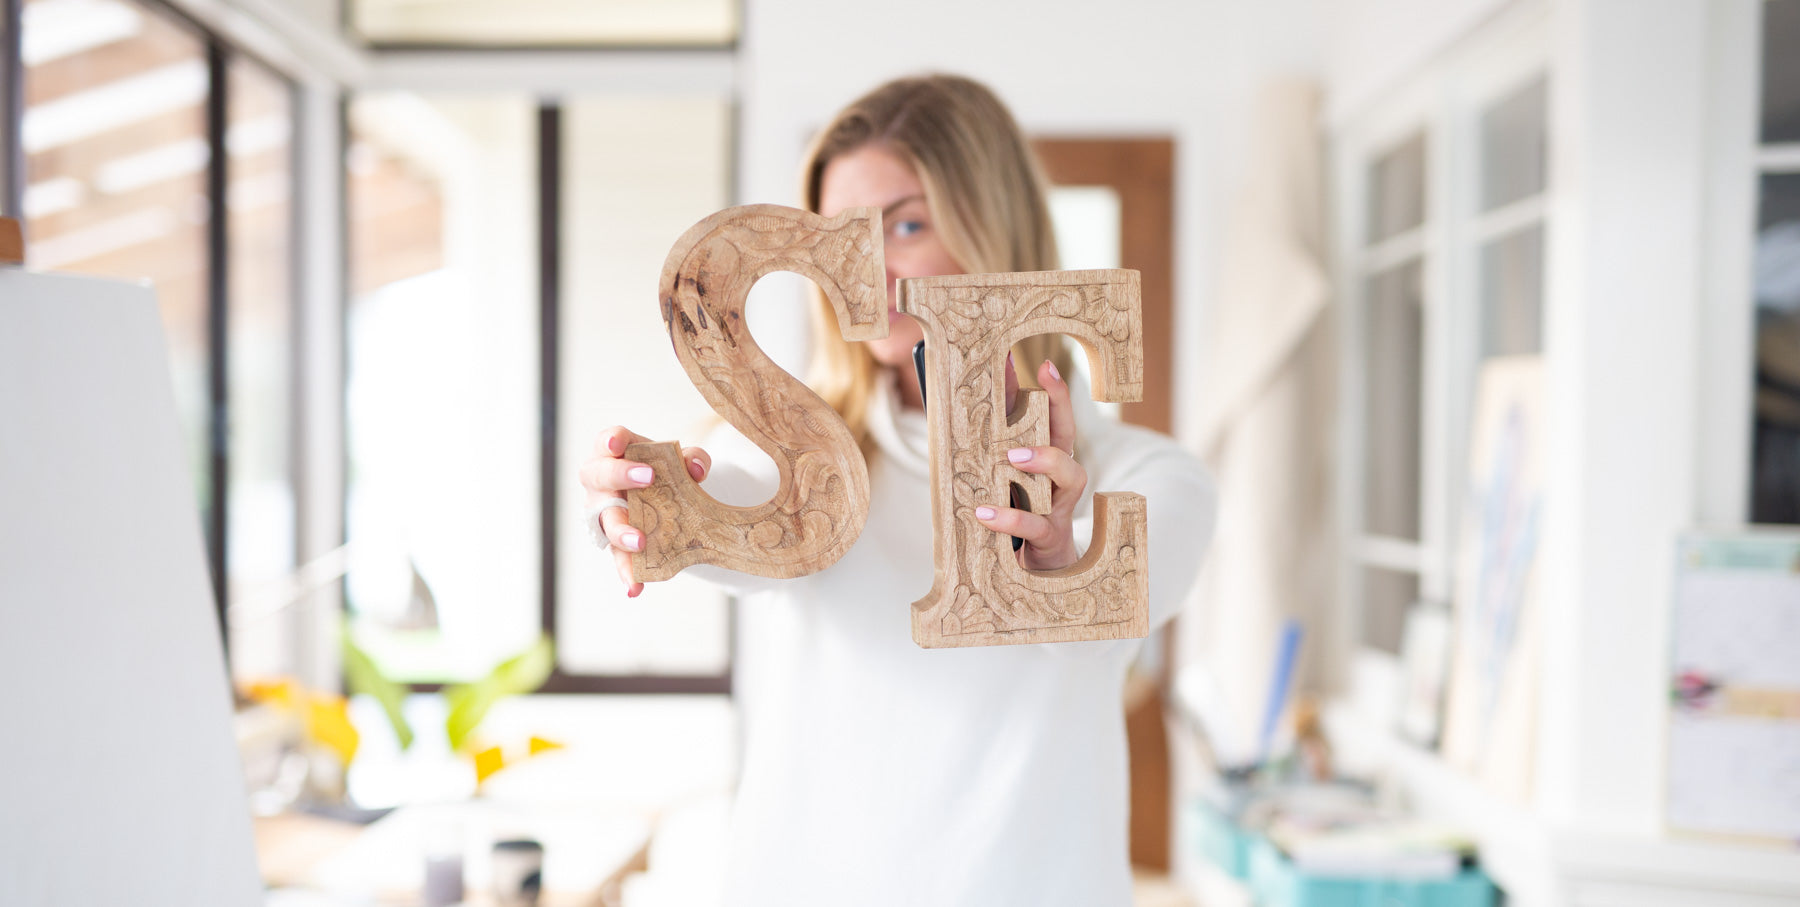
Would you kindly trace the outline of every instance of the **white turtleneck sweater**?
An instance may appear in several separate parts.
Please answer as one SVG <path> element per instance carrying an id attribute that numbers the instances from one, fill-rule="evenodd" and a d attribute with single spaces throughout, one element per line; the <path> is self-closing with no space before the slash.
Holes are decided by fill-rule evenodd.
<path id="1" fill-rule="evenodd" d="M 929 590 L 933 577 L 927 426 L 922 412 L 900 410 L 890 381 L 871 406 L 870 430 L 880 449 L 869 461 L 873 501 L 864 533 L 841 561 L 815 575 L 772 581 L 711 567 L 691 570 L 744 596 L 737 675 L 745 722 L 745 748 L 724 901 L 733 907 L 1056 907 L 1129 905 L 1127 761 L 1122 704 L 1122 684 L 1141 640 L 924 650 L 910 639 L 910 604 Z M 1079 544 L 1090 538 L 1092 491 L 1135 491 L 1148 498 L 1151 627 L 1171 618 L 1187 594 L 1211 536 L 1215 503 L 1213 483 L 1200 463 L 1165 436 L 1105 419 L 1075 386 L 1079 457 L 1090 476 L 1074 529 Z M 708 440 L 716 465 L 705 487 L 723 501 L 751 504 L 775 486 L 773 461 L 732 432 Z"/>

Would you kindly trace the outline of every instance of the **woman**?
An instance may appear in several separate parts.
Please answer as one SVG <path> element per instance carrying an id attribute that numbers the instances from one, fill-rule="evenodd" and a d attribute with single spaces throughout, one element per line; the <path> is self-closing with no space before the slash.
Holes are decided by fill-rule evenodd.
<path id="1" fill-rule="evenodd" d="M 839 339 L 834 318 L 820 300 L 813 387 L 844 417 L 868 454 L 872 500 L 865 532 L 840 562 L 812 576 L 778 582 L 715 569 L 690 569 L 744 593 L 769 645 L 787 649 L 778 656 L 750 648 L 739 669 L 751 695 L 726 902 L 751 905 L 1126 905 L 1130 901 L 1122 683 L 1140 640 L 924 650 L 910 641 L 909 604 L 930 589 L 933 573 L 927 430 L 911 357 L 920 326 L 893 310 L 896 278 L 1057 269 L 1056 253 L 1040 172 L 1012 116 L 985 87 L 963 78 L 931 76 L 890 82 L 850 105 L 815 139 L 803 173 L 806 206 L 827 217 L 860 205 L 882 209 L 890 316 L 890 336 L 858 344 Z M 1148 498 L 1152 627 L 1172 616 L 1189 587 L 1212 528 L 1213 489 L 1202 467 L 1166 437 L 1102 419 L 1092 405 L 1060 338 L 1039 337 L 1013 350 L 1021 372 L 1049 392 L 1051 444 L 1010 453 L 1021 470 L 1047 475 L 1054 483 L 1050 515 L 997 506 L 976 512 L 987 528 L 1024 539 L 1019 561 L 1033 570 L 1074 563 L 1090 536 L 1090 488 L 1140 492 Z M 758 499 L 745 489 L 773 487 L 774 464 L 754 446 L 711 440 L 719 465 L 701 448 L 687 448 L 682 459 L 715 497 L 741 504 Z M 603 433 L 581 475 L 592 503 L 650 483 L 649 468 L 619 457 L 636 435 L 616 427 Z M 623 508 L 603 509 L 599 521 L 631 595 L 630 553 L 643 543 Z"/>

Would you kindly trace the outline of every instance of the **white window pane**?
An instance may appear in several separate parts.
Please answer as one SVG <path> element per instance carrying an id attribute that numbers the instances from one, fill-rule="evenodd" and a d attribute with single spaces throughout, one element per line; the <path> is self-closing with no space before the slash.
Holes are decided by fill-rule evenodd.
<path id="1" fill-rule="evenodd" d="M 1537 354 L 1541 352 L 1544 228 L 1534 226 L 1483 246 L 1480 255 L 1480 280 L 1482 327 L 1481 346 L 1483 357 Z"/>
<path id="2" fill-rule="evenodd" d="M 1368 242 L 1377 242 L 1419 226 L 1424 222 L 1426 148 L 1425 135 L 1419 132 L 1373 162 L 1370 168 L 1368 187 Z"/>
<path id="3" fill-rule="evenodd" d="M 370 41 L 470 45 L 553 45 L 720 46 L 736 41 L 739 25 L 739 0 L 572 0 L 349 0 L 355 30 Z"/>
<path id="4" fill-rule="evenodd" d="M 1760 232 L 1756 252 L 1756 344 L 1751 516 L 1753 523 L 1800 523 L 1800 174 L 1765 174 L 1761 180 Z"/>
<path id="5" fill-rule="evenodd" d="M 1117 191 L 1107 186 L 1057 186 L 1049 189 L 1047 196 L 1061 267 L 1067 270 L 1120 268 L 1121 204 Z"/>
<path id="6" fill-rule="evenodd" d="M 1761 134 L 1763 143 L 1800 143 L 1800 51 L 1800 3 L 1793 0 L 1770 0 L 1763 4 L 1762 101 Z"/>
<path id="7" fill-rule="evenodd" d="M 1542 193 L 1546 187 L 1547 143 L 1547 81 L 1541 76 L 1483 111 L 1480 122 L 1481 210 L 1487 211 Z"/>
<path id="8" fill-rule="evenodd" d="M 1118 193 L 1110 186 L 1055 186 L 1048 190 L 1047 197 L 1061 267 L 1066 270 L 1121 268 L 1122 207 Z M 1092 385 L 1092 377 L 1086 355 L 1072 356 L 1074 366 L 1088 385 Z M 1113 418 L 1120 418 L 1122 403 L 1101 401 L 1095 405 Z"/>
<path id="9" fill-rule="evenodd" d="M 621 424 L 648 438 L 694 444 L 717 422 L 715 416 L 676 359 L 661 319 L 657 293 L 663 263 L 674 242 L 697 221 L 729 204 L 731 108 L 719 98 L 586 98 L 568 104 L 564 121 L 564 265 L 559 337 L 559 474 L 571 477 L 590 453 L 595 436 L 608 425 Z M 579 674 L 717 675 L 726 671 L 729 655 L 729 614 L 726 598 L 713 587 L 683 578 L 651 585 L 638 600 L 625 599 L 610 555 L 595 551 L 582 524 L 583 492 L 574 480 L 559 483 L 557 636 L 562 669 Z"/>
<path id="10" fill-rule="evenodd" d="M 1420 527 L 1422 349 L 1424 320 L 1422 307 L 1421 264 L 1415 260 L 1368 279 L 1365 286 L 1364 351 L 1365 383 L 1364 432 L 1364 531 L 1370 534 L 1418 540 Z"/>
<path id="11" fill-rule="evenodd" d="M 1361 591 L 1363 608 L 1362 641 L 1365 645 L 1398 655 L 1407 610 L 1419 597 L 1419 578 L 1416 574 L 1394 571 L 1382 568 L 1366 567 L 1362 569 Z"/>
<path id="12" fill-rule="evenodd" d="M 356 636 L 385 669 L 412 680 L 474 678 L 529 645 L 540 633 L 540 521 L 535 102 L 525 97 L 435 97 L 390 93 L 360 96 L 351 107 L 350 196 L 352 297 L 348 319 L 348 447 L 347 536 L 355 551 L 347 586 Z"/>

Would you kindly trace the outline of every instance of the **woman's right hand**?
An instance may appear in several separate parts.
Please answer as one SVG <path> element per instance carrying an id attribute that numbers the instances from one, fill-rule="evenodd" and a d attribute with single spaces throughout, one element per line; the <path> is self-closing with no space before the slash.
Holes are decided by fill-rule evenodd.
<path id="1" fill-rule="evenodd" d="M 593 453 L 580 469 L 580 480 L 584 488 L 586 509 L 612 498 L 623 498 L 626 490 L 646 487 L 654 482 L 652 467 L 622 458 L 628 444 L 651 441 L 620 426 L 614 426 L 601 432 L 595 441 Z M 615 505 L 600 511 L 600 529 L 608 540 L 620 581 L 626 587 L 628 597 L 637 597 L 643 590 L 643 584 L 632 580 L 631 553 L 643 550 L 644 538 L 642 531 L 629 525 L 627 508 Z M 681 458 L 694 481 L 702 481 L 710 471 L 711 457 L 700 447 L 688 447 L 681 450 Z"/>

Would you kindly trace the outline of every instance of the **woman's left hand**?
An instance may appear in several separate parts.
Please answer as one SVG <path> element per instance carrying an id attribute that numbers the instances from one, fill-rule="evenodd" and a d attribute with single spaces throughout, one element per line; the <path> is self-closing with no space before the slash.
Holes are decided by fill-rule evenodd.
<path id="1" fill-rule="evenodd" d="M 1041 364 L 1037 373 L 1038 383 L 1048 394 L 1049 446 L 1013 448 L 1007 456 L 1020 471 L 1048 476 L 1053 486 L 1048 516 L 1009 507 L 976 507 L 975 516 L 985 527 L 1025 541 L 1017 556 L 1021 566 L 1033 570 L 1055 569 L 1070 565 L 1079 559 L 1072 530 L 1073 514 L 1087 483 L 1087 471 L 1073 459 L 1075 429 L 1069 387 L 1048 359 Z"/>

